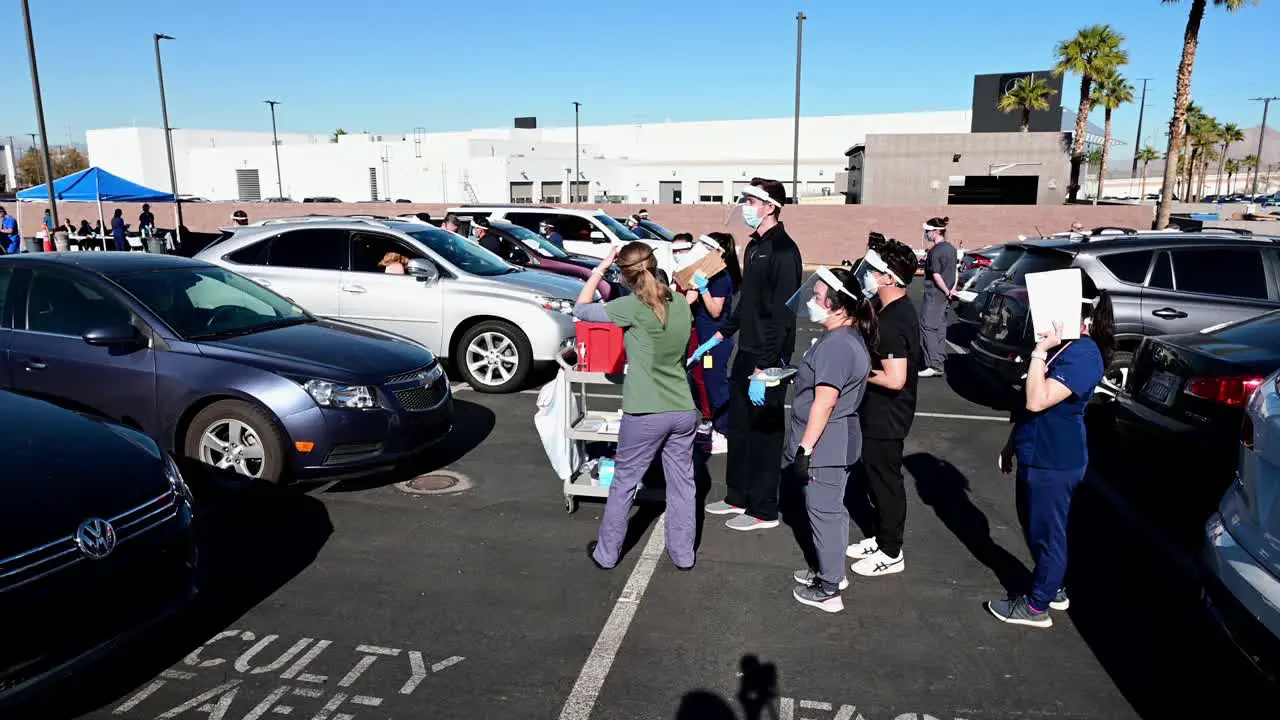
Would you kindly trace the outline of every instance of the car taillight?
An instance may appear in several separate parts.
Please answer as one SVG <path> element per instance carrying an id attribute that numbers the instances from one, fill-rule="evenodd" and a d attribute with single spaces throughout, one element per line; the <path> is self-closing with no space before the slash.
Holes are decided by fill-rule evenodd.
<path id="1" fill-rule="evenodd" d="M 989 268 L 991 264 L 991 260 L 988 258 L 980 256 L 974 258 L 973 263 L 975 267 L 982 268 Z"/>
<path id="2" fill-rule="evenodd" d="M 1191 378 L 1186 384 L 1184 393 L 1232 407 L 1238 407 L 1243 406 L 1252 392 L 1262 384 L 1264 377 L 1221 377 L 1205 378 Z"/>

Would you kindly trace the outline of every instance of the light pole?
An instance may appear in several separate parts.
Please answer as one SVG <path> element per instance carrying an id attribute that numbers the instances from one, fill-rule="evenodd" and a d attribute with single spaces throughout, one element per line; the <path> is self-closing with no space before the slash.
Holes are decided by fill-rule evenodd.
<path id="1" fill-rule="evenodd" d="M 1131 172 L 1131 178 L 1137 177 L 1138 161 L 1137 155 L 1142 146 L 1142 130 L 1145 111 L 1145 100 L 1147 93 L 1147 87 L 1148 83 L 1151 78 L 1142 78 L 1143 85 L 1140 106 L 1140 112 L 1134 148 L 1135 152 Z"/>
<path id="2" fill-rule="evenodd" d="M 798 202 L 798 157 L 800 130 L 800 102 L 803 22 L 807 18 L 803 12 L 798 12 L 796 17 L 797 23 L 797 36 L 795 74 L 794 138 L 793 143 L 793 185 L 792 192 L 793 202 Z"/>
<path id="3" fill-rule="evenodd" d="M 581 103 L 577 101 L 573 102 L 575 113 L 575 176 L 569 187 L 569 200 L 573 203 L 575 194 L 574 189 L 581 177 L 580 170 L 579 123 L 580 109 Z"/>
<path id="4" fill-rule="evenodd" d="M 1252 101 L 1264 102 L 1264 107 L 1262 121 L 1259 131 L 1258 145 L 1256 154 L 1257 162 L 1254 171 L 1254 177 L 1251 192 L 1252 195 L 1258 195 L 1259 178 L 1262 167 L 1263 157 L 1262 155 L 1264 144 L 1265 135 L 1267 130 L 1267 120 L 1270 102 L 1280 99 L 1280 97 L 1260 97 L 1249 99 Z"/>
<path id="5" fill-rule="evenodd" d="M 46 185 L 52 218 L 55 228 L 58 224 L 58 217 L 52 172 L 52 165 L 50 157 L 39 81 L 36 55 L 28 0 L 21 0 L 34 100 L 41 146 Z"/>
<path id="6" fill-rule="evenodd" d="M 278 198 L 283 199 L 284 195 L 282 187 L 282 179 L 279 155 L 279 144 L 277 130 L 275 108 L 281 102 L 274 100 L 264 100 L 263 102 L 269 105 L 272 119 L 273 141 L 273 146 L 275 153 L 275 159 L 277 171 L 278 191 Z"/>
<path id="7" fill-rule="evenodd" d="M 160 40 L 174 40 L 172 36 L 156 32 L 153 36 L 159 89 L 162 113 L 162 119 L 171 187 L 171 192 L 174 198 L 176 229 L 175 227 L 176 246 L 181 247 L 183 241 L 182 236 L 183 219 L 181 203 L 179 199 L 172 139 L 172 131 L 170 127 L 167 111 L 167 105 L 160 48 Z"/>

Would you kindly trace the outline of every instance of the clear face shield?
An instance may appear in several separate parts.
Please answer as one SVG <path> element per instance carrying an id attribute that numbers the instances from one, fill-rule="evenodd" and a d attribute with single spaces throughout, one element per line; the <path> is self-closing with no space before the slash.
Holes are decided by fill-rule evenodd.
<path id="1" fill-rule="evenodd" d="M 781 206 L 764 191 L 754 186 L 748 185 L 742 189 L 742 193 L 734 204 L 729 207 L 724 220 L 724 226 L 728 227 L 739 222 L 754 230 L 758 228 L 764 216 L 769 213 L 767 206 L 772 205 L 780 208 Z"/>
<path id="2" fill-rule="evenodd" d="M 842 292 L 850 298 L 854 298 L 830 269 L 820 266 L 800 287 L 787 302 L 787 307 L 800 319 L 822 324 L 840 309 L 832 310 L 831 297 L 836 293 Z"/>
<path id="3" fill-rule="evenodd" d="M 865 256 L 855 263 L 851 270 L 855 281 L 855 287 L 860 288 L 863 299 L 869 300 L 876 296 L 883 282 L 882 278 L 887 277 L 892 279 L 895 284 L 905 287 L 905 283 L 888 266 L 875 250 L 868 250 Z"/>

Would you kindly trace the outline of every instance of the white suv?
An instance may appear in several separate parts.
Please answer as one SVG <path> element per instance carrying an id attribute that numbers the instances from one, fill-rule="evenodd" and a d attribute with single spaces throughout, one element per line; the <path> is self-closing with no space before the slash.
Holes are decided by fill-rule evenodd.
<path id="1" fill-rule="evenodd" d="M 514 205 L 470 205 L 452 208 L 448 211 L 462 216 L 487 218 L 491 221 L 513 223 L 537 232 L 542 221 L 548 221 L 562 238 L 565 250 L 570 253 L 603 259 L 611 246 L 637 241 L 644 242 L 654 248 L 659 267 L 669 273 L 673 272 L 674 265 L 669 242 L 639 237 L 626 227 L 602 210 L 583 210 L 518 204 Z"/>

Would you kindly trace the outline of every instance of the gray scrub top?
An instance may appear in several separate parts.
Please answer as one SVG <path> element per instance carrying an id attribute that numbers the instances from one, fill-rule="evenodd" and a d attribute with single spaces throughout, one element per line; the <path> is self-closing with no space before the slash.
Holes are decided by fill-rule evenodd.
<path id="1" fill-rule="evenodd" d="M 807 351 L 798 367 L 790 424 L 790 435 L 784 460 L 789 464 L 794 458 L 805 429 L 818 385 L 829 385 L 839 390 L 839 396 L 828 423 L 815 448 L 810 463 L 810 467 L 833 467 L 853 465 L 859 459 L 861 451 L 861 433 L 858 411 L 865 393 L 871 362 L 865 342 L 859 331 L 851 327 L 842 327 L 825 333 Z"/>

